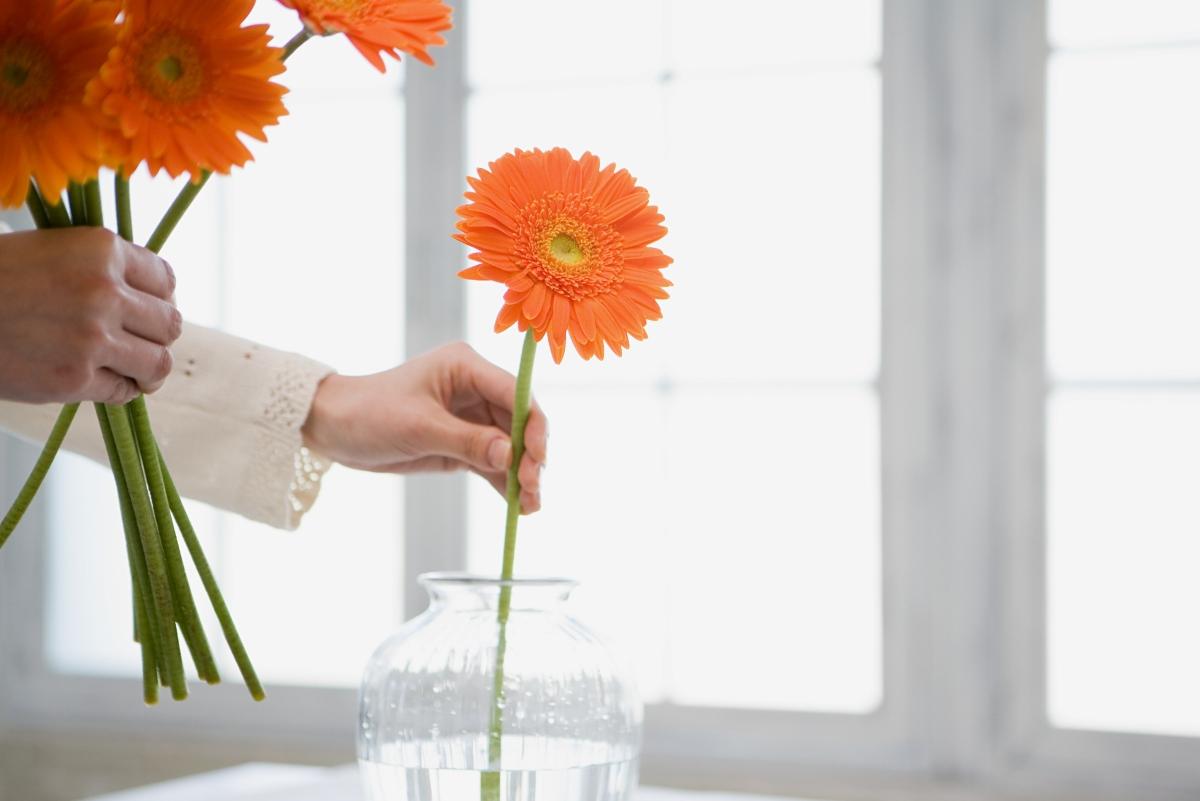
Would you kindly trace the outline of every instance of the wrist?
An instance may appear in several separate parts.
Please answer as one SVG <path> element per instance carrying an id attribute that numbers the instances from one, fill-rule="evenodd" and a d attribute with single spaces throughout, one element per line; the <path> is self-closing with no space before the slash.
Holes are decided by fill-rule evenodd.
<path id="1" fill-rule="evenodd" d="M 321 380 L 314 395 L 307 417 L 301 428 L 302 439 L 304 446 L 329 458 L 337 459 L 339 449 L 338 445 L 339 433 L 343 431 L 348 417 L 346 413 L 347 385 L 352 379 L 336 374 L 330 374 Z"/>

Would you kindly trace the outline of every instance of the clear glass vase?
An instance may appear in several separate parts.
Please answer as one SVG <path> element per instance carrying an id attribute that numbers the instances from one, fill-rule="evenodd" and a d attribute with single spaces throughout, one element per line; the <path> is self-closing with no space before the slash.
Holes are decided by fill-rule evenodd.
<path id="1" fill-rule="evenodd" d="M 358 755 L 370 801 L 620 801 L 631 798 L 637 781 L 643 709 L 634 684 L 622 662 L 564 607 L 575 582 L 562 579 L 521 579 L 505 581 L 461 574 L 425 574 L 419 579 L 432 598 L 429 608 L 380 645 L 368 664 L 361 689 Z"/>

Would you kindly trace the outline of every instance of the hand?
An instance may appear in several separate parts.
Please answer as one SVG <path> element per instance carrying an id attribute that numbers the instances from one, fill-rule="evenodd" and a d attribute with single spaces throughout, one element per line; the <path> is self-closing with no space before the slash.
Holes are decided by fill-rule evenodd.
<path id="1" fill-rule="evenodd" d="M 33 403 L 91 401 L 119 404 L 132 400 L 140 392 L 153 392 L 163 384 L 173 366 L 169 347 L 181 334 L 182 319 L 173 302 L 174 274 L 165 261 L 101 228 L 76 228 L 15 233 L 0 236 L 0 398 Z"/>
<path id="2" fill-rule="evenodd" d="M 371 471 L 401 473 L 471 470 L 487 479 L 503 497 L 506 489 L 506 473 L 511 457 L 510 429 L 516 378 L 489 362 L 464 343 L 445 346 L 383 373 L 357 377 L 330 375 L 319 386 L 303 431 L 306 445 L 345 466 Z M 540 509 L 540 482 L 547 451 L 547 419 L 534 402 L 526 428 L 526 451 L 519 467 L 522 512 L 529 514 Z"/>

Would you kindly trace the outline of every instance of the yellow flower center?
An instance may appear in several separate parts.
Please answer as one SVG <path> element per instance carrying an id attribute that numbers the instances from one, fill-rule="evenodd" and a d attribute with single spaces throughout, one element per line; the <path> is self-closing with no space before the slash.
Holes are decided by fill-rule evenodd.
<path id="1" fill-rule="evenodd" d="M 51 97 L 54 81 L 54 69 L 43 48 L 34 41 L 18 38 L 0 43 L 0 110 L 15 112 L 25 112 L 41 105 Z"/>
<path id="2" fill-rule="evenodd" d="M 29 72 L 28 68 L 22 65 L 14 63 L 9 63 L 4 65 L 3 74 L 4 79 L 12 86 L 18 88 L 24 85 L 29 76 Z"/>
<path id="3" fill-rule="evenodd" d="M 167 56 L 158 63 L 158 69 L 160 73 L 166 80 L 174 82 L 179 80 L 183 74 L 183 66 L 175 56 Z"/>
<path id="4" fill-rule="evenodd" d="M 621 276 L 623 260 L 620 235 L 602 220 L 589 198 L 554 192 L 532 201 L 519 212 L 519 227 L 514 243 L 513 258 L 526 269 L 531 277 L 543 283 L 553 292 L 576 300 L 610 292 L 623 281 Z"/>
<path id="5" fill-rule="evenodd" d="M 542 262 L 549 271 L 564 277 L 582 277 L 591 273 L 596 267 L 594 256 L 595 248 L 592 234 L 587 225 L 571 214 L 561 212 L 548 219 L 541 233 L 542 244 L 541 248 Z"/>
<path id="6" fill-rule="evenodd" d="M 159 101 L 169 104 L 183 104 L 192 100 L 203 93 L 207 71 L 200 50 L 192 39 L 175 30 L 164 30 L 149 38 L 136 58 L 136 73 L 141 87 Z"/>
<path id="7" fill-rule="evenodd" d="M 551 240 L 549 245 L 550 255 L 562 264 L 568 266 L 575 266 L 584 260 L 585 256 L 576 240 L 567 234 L 559 233 Z"/>

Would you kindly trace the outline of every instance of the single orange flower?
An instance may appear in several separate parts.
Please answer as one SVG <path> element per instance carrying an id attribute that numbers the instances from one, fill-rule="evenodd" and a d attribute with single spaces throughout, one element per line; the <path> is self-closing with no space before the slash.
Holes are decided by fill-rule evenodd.
<path id="1" fill-rule="evenodd" d="M 605 343 L 619 356 L 631 337 L 645 339 L 645 322 L 662 317 L 658 301 L 669 297 L 664 288 L 672 284 L 661 273 L 673 260 L 651 245 L 667 233 L 657 207 L 649 205 L 649 195 L 628 172 L 611 164 L 601 170 L 599 158 L 589 153 L 575 160 L 567 150 L 557 147 L 547 152 L 515 150 L 479 170 L 477 178 L 468 177 L 470 203 L 459 208 L 458 240 L 477 250 L 469 255 L 477 264 L 459 273 L 463 278 L 501 282 L 509 288 L 495 326 L 498 333 L 516 324 L 522 332 L 531 327 L 539 341 L 547 334 L 555 362 L 562 362 L 568 333 L 582 358 L 604 358 Z"/>
<path id="2" fill-rule="evenodd" d="M 253 159 L 240 137 L 241 133 L 266 142 L 265 129 L 287 113 L 281 98 L 288 90 L 270 79 L 284 71 L 280 49 L 270 46 L 267 25 L 241 26 L 253 6 L 253 0 L 126 0 L 120 35 L 99 75 L 88 87 L 86 100 L 114 120 L 121 136 L 113 138 L 112 162 L 130 173 L 144 161 L 153 175 L 164 168 L 172 178 L 187 172 L 197 179 L 204 170 L 224 173 Z"/>
<path id="3" fill-rule="evenodd" d="M 115 20 L 118 7 L 115 3 L 84 0 L 0 0 L 0 206 L 15 206 L 23 203 L 32 176 L 49 202 L 57 202 L 70 180 L 84 181 L 96 176 L 101 164 L 101 124 L 97 115 L 83 104 L 85 86 L 98 71 L 117 35 Z"/>
<path id="4" fill-rule="evenodd" d="M 381 73 L 386 69 L 382 53 L 399 60 L 401 50 L 428 65 L 434 64 L 427 52 L 428 47 L 444 45 L 445 41 L 440 33 L 451 28 L 452 9 L 442 0 L 279 0 L 283 5 L 298 12 L 304 25 L 313 33 L 324 35 L 343 33 L 355 48 Z"/>

